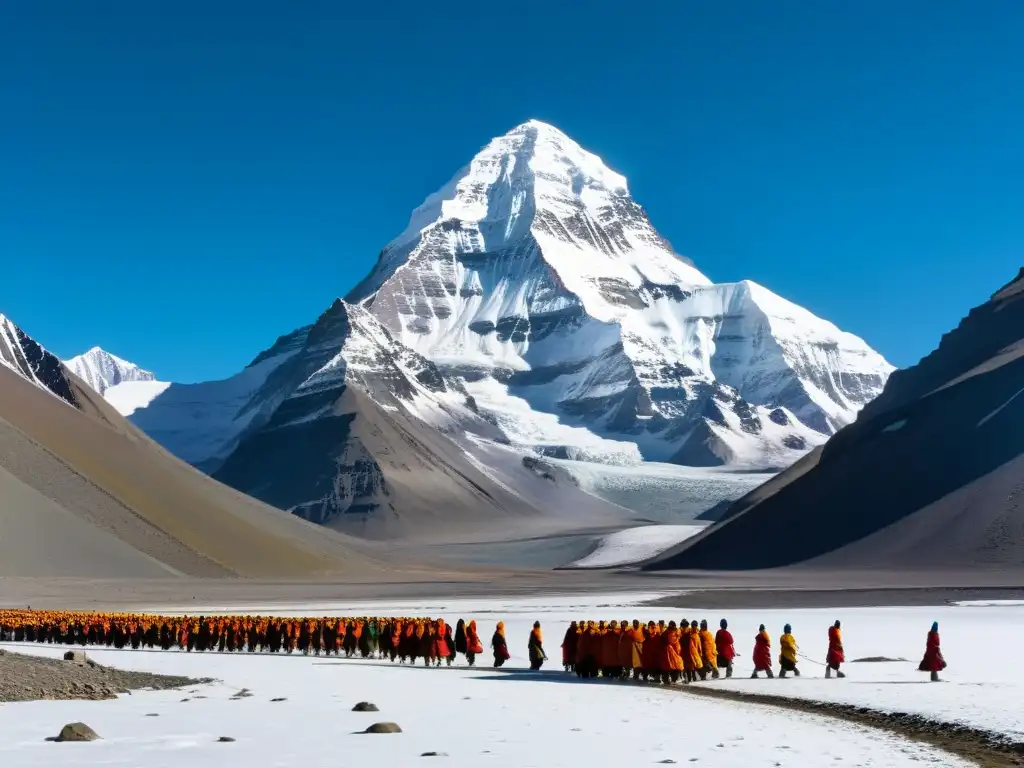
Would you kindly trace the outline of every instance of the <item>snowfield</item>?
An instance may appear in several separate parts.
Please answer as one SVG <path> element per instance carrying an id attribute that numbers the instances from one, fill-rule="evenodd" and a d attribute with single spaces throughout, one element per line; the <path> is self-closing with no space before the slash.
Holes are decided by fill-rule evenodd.
<path id="1" fill-rule="evenodd" d="M 598 568 L 620 566 L 642 562 L 695 535 L 704 529 L 705 525 L 696 524 L 692 525 L 651 525 L 627 529 L 610 534 L 602 538 L 593 552 L 568 566 L 574 568 Z"/>
<path id="2" fill-rule="evenodd" d="M 281 766 L 350 765 L 412 765 L 425 753 L 438 752 L 445 766 L 558 767 L 609 761 L 613 764 L 698 761 L 713 766 L 818 766 L 839 761 L 849 766 L 967 765 L 939 751 L 870 730 L 814 716 L 694 699 L 672 690 L 583 684 L 562 674 L 501 673 L 480 669 L 429 670 L 374 662 L 302 657 L 92 651 L 99 663 L 137 669 L 220 678 L 222 682 L 181 691 L 140 692 L 107 702 L 34 702 L 0 708 L 0 759 L 11 768 L 37 768 L 41 765 L 169 768 L 235 765 Z M 85 744 L 52 744 L 44 740 L 72 721 L 86 721 L 104 740 Z M 403 734 L 374 736 L 360 734 L 372 722 L 397 721 Z M 380 713 L 352 713 L 352 706 L 361 699 L 377 703 Z M 230 700 L 243 686 L 252 690 L 252 698 Z M 236 743 L 216 743 L 220 736 L 234 737 Z M 54 656 L 57 649 L 32 650 Z"/>
<path id="3" fill-rule="evenodd" d="M 505 620 L 513 657 L 508 672 L 483 667 L 424 670 L 375 661 L 318 657 L 89 650 L 97 662 L 123 668 L 219 679 L 217 683 L 182 691 L 140 692 L 107 702 L 38 702 L 0 706 L 0 758 L 5 766 L 139 766 L 169 768 L 235 765 L 289 766 L 333 763 L 411 765 L 427 752 L 442 752 L 445 765 L 553 768 L 586 764 L 655 764 L 669 761 L 717 766 L 851 766 L 967 765 L 933 748 L 834 719 L 747 704 L 696 699 L 677 688 L 581 681 L 560 671 L 558 647 L 568 621 L 574 618 L 707 618 L 717 624 L 718 612 L 636 607 L 654 594 L 599 597 L 421 601 L 408 603 L 248 607 L 261 613 L 442 615 L 454 622 L 458 617 L 477 618 L 486 643 L 497 620 Z M 977 651 L 990 639 L 1011 650 L 1024 640 L 1024 610 L 1017 606 L 728 612 L 738 649 L 737 678 L 705 685 L 915 712 L 1024 737 L 1024 666 Z M 843 620 L 848 659 L 877 654 L 909 658 L 908 662 L 847 665 L 848 680 L 823 680 L 820 667 L 805 661 L 801 679 L 748 681 L 752 636 L 763 621 L 776 642 L 781 623 L 791 621 L 802 651 L 813 659 L 824 657 L 826 626 L 837 616 Z M 915 668 L 930 621 L 940 621 L 949 682 L 931 685 Z M 549 664 L 539 675 L 524 669 L 526 637 L 535 618 L 544 625 Z M 45 743 L 64 723 L 81 720 L 94 728 L 104 740 L 86 744 Z M 358 732 L 377 721 L 397 721 L 404 734 L 371 737 Z M 19 644 L 17 651 L 57 656 L 63 648 Z M 373 701 L 382 711 L 373 715 L 350 711 L 359 700 Z M 230 700 L 243 687 L 251 689 L 253 698 Z M 221 735 L 236 738 L 236 743 L 215 743 Z"/>

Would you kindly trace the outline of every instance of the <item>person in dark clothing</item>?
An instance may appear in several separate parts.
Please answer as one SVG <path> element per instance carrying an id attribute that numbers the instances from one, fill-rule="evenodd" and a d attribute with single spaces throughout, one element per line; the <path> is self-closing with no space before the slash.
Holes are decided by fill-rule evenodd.
<path id="1" fill-rule="evenodd" d="M 466 624 L 464 619 L 460 618 L 457 623 L 456 629 L 454 635 L 454 646 L 456 653 L 467 654 Z"/>
<path id="2" fill-rule="evenodd" d="M 540 670 L 547 657 L 543 649 L 541 627 L 540 622 L 535 622 L 529 638 L 528 649 L 530 664 L 530 669 L 534 671 Z"/>
<path id="3" fill-rule="evenodd" d="M 494 659 L 494 668 L 500 668 L 510 657 L 505 636 L 504 622 L 498 622 L 491 643 Z"/>

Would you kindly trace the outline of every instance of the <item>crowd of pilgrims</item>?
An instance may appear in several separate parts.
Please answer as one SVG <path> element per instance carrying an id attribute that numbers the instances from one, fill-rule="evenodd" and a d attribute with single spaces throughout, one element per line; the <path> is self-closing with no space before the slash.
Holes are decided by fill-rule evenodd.
<path id="1" fill-rule="evenodd" d="M 737 654 L 734 638 L 725 619 L 720 620 L 718 629 L 713 635 L 706 620 L 674 622 L 606 621 L 571 622 L 561 645 L 563 668 L 585 678 L 635 679 L 667 684 L 719 678 L 723 669 L 726 678 L 732 677 Z M 824 662 L 825 678 L 846 678 L 840 667 L 845 661 L 840 621 L 836 620 L 828 629 L 828 648 Z M 798 665 L 801 658 L 791 625 L 786 624 L 779 639 L 779 677 L 801 674 Z M 754 638 L 752 657 L 754 668 L 750 678 L 758 678 L 761 671 L 769 678 L 774 677 L 770 635 L 762 623 Z M 918 670 L 929 672 L 933 681 L 939 681 L 938 673 L 947 667 L 941 652 L 937 621 L 927 635 L 925 654 Z"/>
<path id="2" fill-rule="evenodd" d="M 0 610 L 0 641 L 125 648 L 223 652 L 329 654 L 433 665 L 452 665 L 458 654 L 463 654 L 471 667 L 485 650 L 475 621 L 459 619 L 454 628 L 442 618 L 362 617 L 176 616 L 40 611 L 27 610 Z M 719 678 L 723 669 L 726 678 L 732 677 L 737 651 L 725 618 L 713 634 L 706 620 L 680 622 L 572 621 L 561 643 L 563 669 L 584 678 L 630 679 L 667 684 Z M 790 625 L 786 624 L 779 639 L 779 676 L 800 675 L 798 646 Z M 828 649 L 824 663 L 826 677 L 846 677 L 839 667 L 845 662 L 840 621 L 828 627 Z M 763 624 L 754 638 L 752 679 L 762 673 L 774 678 L 771 639 Z M 926 650 L 919 669 L 930 673 L 933 681 L 946 666 L 940 647 L 937 622 L 927 636 Z M 526 645 L 531 669 L 539 670 L 547 660 L 540 623 L 535 621 Z M 489 644 L 494 667 L 501 667 L 510 657 L 504 623 L 498 621 Z"/>
<path id="3" fill-rule="evenodd" d="M 347 617 L 189 616 L 0 610 L 0 640 L 8 642 L 28 642 L 116 648 L 178 649 L 185 651 L 299 653 L 388 658 L 395 661 L 441 665 L 453 663 L 458 653 L 464 654 L 471 666 L 484 650 L 475 621 L 460 620 L 454 629 L 443 619 L 399 617 Z M 496 666 L 501 666 L 509 657 L 503 622 L 498 622 L 491 640 Z"/>

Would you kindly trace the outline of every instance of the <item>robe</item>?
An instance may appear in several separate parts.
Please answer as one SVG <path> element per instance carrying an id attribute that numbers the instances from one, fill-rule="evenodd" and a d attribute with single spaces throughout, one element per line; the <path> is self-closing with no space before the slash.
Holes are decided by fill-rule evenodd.
<path id="1" fill-rule="evenodd" d="M 794 665 L 797 663 L 797 647 L 795 637 L 789 633 L 785 633 L 780 638 L 780 654 L 779 659 L 780 663 L 787 662 Z"/>
<path id="2" fill-rule="evenodd" d="M 661 635 L 662 653 L 660 663 L 660 667 L 663 672 L 683 671 L 684 667 L 680 642 L 680 634 L 678 629 L 670 628 Z"/>
<path id="3" fill-rule="evenodd" d="M 729 631 L 725 629 L 719 629 L 715 637 L 715 642 L 719 660 L 719 666 L 725 667 L 735 656 L 734 639 Z"/>
<path id="4" fill-rule="evenodd" d="M 580 634 L 577 624 L 574 621 L 567 630 L 564 637 L 561 647 L 562 653 L 562 661 L 563 665 L 575 665 L 577 660 L 577 652 Z"/>
<path id="5" fill-rule="evenodd" d="M 703 668 L 704 664 L 702 653 L 702 647 L 701 636 L 699 630 L 691 630 L 689 640 L 689 657 L 686 668 L 693 671 L 697 671 Z"/>
<path id="6" fill-rule="evenodd" d="M 703 665 L 706 667 L 717 667 L 718 654 L 714 637 L 709 630 L 705 629 L 700 631 L 700 637 L 702 648 Z"/>
<path id="7" fill-rule="evenodd" d="M 841 635 L 840 630 L 833 625 L 828 631 L 829 644 L 826 659 L 826 664 L 835 667 L 837 667 L 845 661 Z"/>
<path id="8" fill-rule="evenodd" d="M 919 671 L 934 672 L 938 672 L 944 670 L 947 665 L 941 652 L 939 633 L 930 631 L 927 637 L 925 654 L 919 666 Z"/>
<path id="9" fill-rule="evenodd" d="M 771 643 L 770 638 L 766 632 L 759 632 L 755 638 L 755 645 L 753 655 L 753 659 L 756 671 L 761 671 L 768 670 L 772 667 L 771 654 Z"/>

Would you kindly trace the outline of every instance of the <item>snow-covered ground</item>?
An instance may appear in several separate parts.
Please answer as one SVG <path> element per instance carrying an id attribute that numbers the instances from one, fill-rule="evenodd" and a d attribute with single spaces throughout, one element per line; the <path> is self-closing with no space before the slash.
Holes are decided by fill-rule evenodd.
<path id="1" fill-rule="evenodd" d="M 836 720 L 737 703 L 696 700 L 675 688 L 582 682 L 558 670 L 558 645 L 570 618 L 706 618 L 717 625 L 720 612 L 636 607 L 645 596 L 635 596 L 423 601 L 408 603 L 246 607 L 263 613 L 356 614 L 426 614 L 477 619 L 486 642 L 497 620 L 505 620 L 512 653 L 511 673 L 480 669 L 425 670 L 378 662 L 289 656 L 90 651 L 98 662 L 124 668 L 216 678 L 222 682 L 181 692 L 140 692 L 107 702 L 38 702 L 0 706 L 0 760 L 6 766 L 145 766 L 149 768 L 239 765 L 288 766 L 332 763 L 410 765 L 426 752 L 443 752 L 446 766 L 575 766 L 592 763 L 619 764 L 696 763 L 715 766 L 820 766 L 840 762 L 846 766 L 965 765 L 943 752 Z M 705 683 L 755 693 L 772 693 L 922 713 L 1024 737 L 1024 665 L 1014 663 L 1012 651 L 1024 638 L 1024 610 L 1020 606 L 950 607 L 943 608 L 731 611 L 727 614 L 741 655 L 734 680 Z M 782 622 L 791 622 L 802 651 L 812 658 L 824 657 L 826 627 L 837 617 L 843 620 L 848 659 L 877 655 L 909 658 L 907 663 L 849 664 L 847 680 L 822 680 L 820 668 L 806 661 L 801 679 L 747 681 L 752 636 L 763 621 L 776 641 Z M 949 683 L 929 684 L 915 668 L 930 621 L 940 621 Z M 534 619 L 542 622 L 552 669 L 533 674 L 524 670 L 526 637 Z M 104 739 L 90 744 L 51 744 L 43 740 L 76 719 L 90 724 Z M 401 735 L 367 736 L 357 733 L 376 721 L 395 721 L 405 730 Z M 349 710 L 360 699 L 377 703 L 380 714 L 357 714 Z M 62 649 L 31 645 L 17 650 L 54 656 Z M 243 686 L 252 690 L 253 698 L 229 699 Z M 236 743 L 215 743 L 219 736 L 235 737 Z M 991 648 L 1010 649 L 1007 659 Z"/>
<path id="2" fill-rule="evenodd" d="M 638 607 L 642 603 L 660 595 L 651 593 L 604 596 L 577 596 L 319 605 L 312 607 L 313 615 L 435 615 L 454 621 L 461 617 L 478 619 L 482 636 L 489 635 L 498 619 L 506 623 L 514 665 L 526 666 L 525 645 L 533 620 L 542 621 L 549 657 L 558 662 L 558 648 L 569 621 L 582 619 L 707 620 L 715 630 L 721 618 L 726 618 L 736 641 L 735 677 L 731 681 L 716 680 L 705 685 L 726 686 L 750 694 L 786 695 L 813 700 L 848 703 L 880 710 L 918 713 L 939 720 L 964 723 L 1024 741 L 1024 664 L 1014 657 L 1014 649 L 1024 645 L 1024 604 L 818 609 L 713 610 L 686 608 L 685 596 L 678 599 L 682 608 Z M 777 663 L 778 638 L 785 623 L 790 623 L 804 659 L 801 679 L 750 680 L 754 636 L 763 622 L 773 640 L 773 657 Z M 841 619 L 847 660 L 881 656 L 907 661 L 846 664 L 846 680 L 823 679 L 828 626 Z M 926 635 L 933 621 L 939 621 L 943 652 L 949 667 L 942 675 L 944 683 L 930 683 L 916 668 L 923 654 Z M 230 612 L 270 610 L 266 607 L 240 606 L 222 609 Z M 293 609 L 278 607 L 277 614 L 288 615 Z"/>
<path id="3" fill-rule="evenodd" d="M 818 766 L 840 761 L 846 766 L 965 765 L 936 750 L 838 721 L 768 709 L 753 711 L 741 704 L 696 701 L 673 690 L 589 685 L 561 675 L 503 674 L 485 670 L 430 670 L 331 658 L 98 651 L 91 653 L 99 663 L 178 674 L 215 676 L 224 682 L 178 691 L 143 692 L 106 702 L 36 702 L 0 707 L 0 759 L 6 768 L 37 768 L 42 765 L 168 768 L 222 766 L 414 765 L 425 752 L 439 752 L 444 765 L 461 767 L 548 768 L 586 764 L 653 764 L 668 762 L 723 766 Z M 46 743 L 66 722 L 86 721 L 104 740 L 86 744 Z M 366 736 L 359 731 L 378 721 L 398 722 L 403 734 Z M 361 699 L 377 703 L 380 713 L 352 713 L 352 706 Z M 245 686 L 253 696 L 234 701 L 230 697 Z M 235 738 L 235 743 L 216 743 L 220 736 Z M 33 649 L 54 656 L 57 650 Z"/>
<path id="4" fill-rule="evenodd" d="M 646 560 L 691 537 L 704 529 L 705 525 L 693 524 L 689 525 L 650 525 L 627 529 L 610 534 L 602 538 L 593 552 L 570 565 L 575 568 L 599 568 L 628 565 Z"/>

